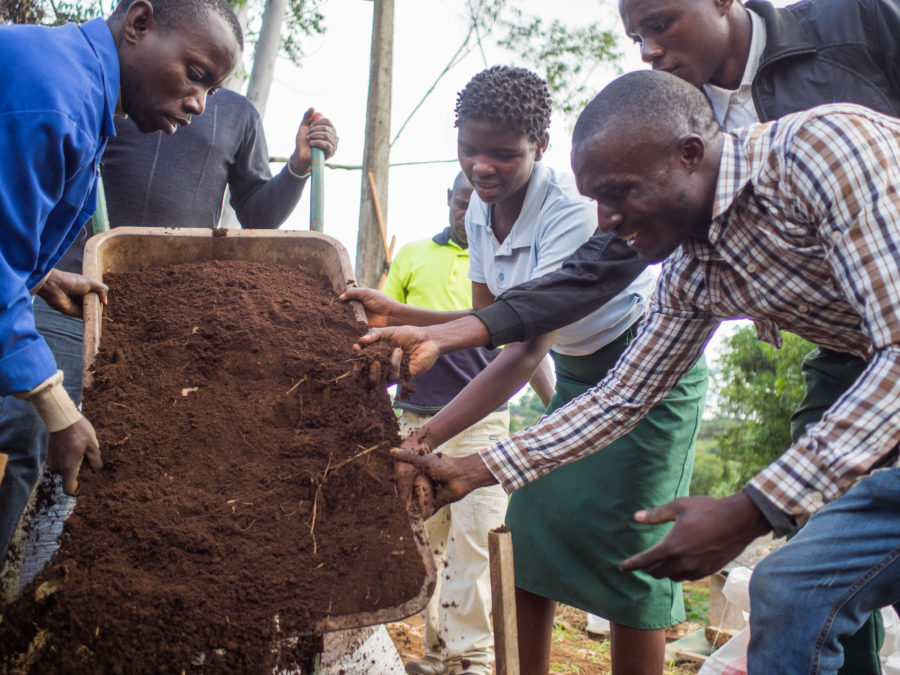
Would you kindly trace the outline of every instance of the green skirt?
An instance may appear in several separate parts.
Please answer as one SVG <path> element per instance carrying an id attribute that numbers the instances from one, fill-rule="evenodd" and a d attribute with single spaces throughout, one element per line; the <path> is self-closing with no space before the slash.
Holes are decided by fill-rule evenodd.
<path id="1" fill-rule="evenodd" d="M 505 522 L 512 532 L 516 586 L 535 594 L 577 607 L 625 626 L 640 629 L 657 629 L 673 625 L 685 619 L 681 585 L 668 579 L 658 580 L 644 573 L 624 573 L 617 568 L 623 560 L 658 543 L 672 525 L 646 526 L 635 523 L 632 516 L 637 510 L 660 505 L 688 494 L 696 439 L 707 391 L 707 367 L 702 357 L 673 390 L 630 433 L 592 455 L 559 468 L 512 493 Z M 591 355 L 575 357 L 551 353 L 556 364 L 557 390 L 548 408 L 548 414 L 591 388 L 607 374 L 634 335 L 635 325 L 619 338 Z"/>

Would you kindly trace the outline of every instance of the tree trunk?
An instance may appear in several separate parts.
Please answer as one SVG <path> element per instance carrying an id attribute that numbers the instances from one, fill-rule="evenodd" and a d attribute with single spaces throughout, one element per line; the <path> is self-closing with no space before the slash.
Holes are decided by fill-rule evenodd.
<path id="1" fill-rule="evenodd" d="M 255 53 L 253 65 L 247 91 L 247 96 L 255 105 L 261 117 L 264 117 L 267 100 L 273 79 L 274 71 L 281 42 L 281 29 L 284 22 L 288 0 L 267 0 Z"/>

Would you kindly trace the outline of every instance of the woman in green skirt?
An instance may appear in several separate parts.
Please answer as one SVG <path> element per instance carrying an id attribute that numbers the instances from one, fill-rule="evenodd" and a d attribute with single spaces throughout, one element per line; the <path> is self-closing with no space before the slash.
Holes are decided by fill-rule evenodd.
<path id="1" fill-rule="evenodd" d="M 706 364 L 698 363 L 635 430 L 595 454 L 555 470 L 512 494 L 505 519 L 513 537 L 521 673 L 547 674 L 556 600 L 604 617 L 611 622 L 613 673 L 661 675 L 664 662 L 665 628 L 685 619 L 680 583 L 619 571 L 618 563 L 660 541 L 670 526 L 649 527 L 636 524 L 631 516 L 638 510 L 663 504 L 688 493 L 694 446 L 706 392 Z M 544 81 L 524 68 L 493 67 L 478 74 L 464 88 L 457 101 L 458 155 L 462 170 L 474 188 L 466 218 L 474 308 L 483 308 L 506 289 L 555 269 L 597 230 L 597 215 L 592 203 L 578 194 L 571 175 L 555 171 L 540 162 L 549 141 L 550 98 Z M 547 412 L 562 406 L 599 382 L 635 335 L 654 281 L 647 270 L 601 309 L 554 333 L 510 345 L 447 406 L 402 443 L 405 448 L 434 448 L 497 408 L 529 380 L 550 349 L 556 368 L 556 387 Z M 424 310 L 410 318 L 411 307 L 391 307 L 391 300 L 369 294 L 366 309 L 385 315 L 403 316 L 422 326 L 438 322 Z"/>

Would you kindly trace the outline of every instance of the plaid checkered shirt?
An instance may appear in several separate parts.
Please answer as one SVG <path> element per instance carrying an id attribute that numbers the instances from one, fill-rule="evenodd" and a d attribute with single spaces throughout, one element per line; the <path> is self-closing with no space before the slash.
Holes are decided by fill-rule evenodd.
<path id="1" fill-rule="evenodd" d="M 750 318 L 760 339 L 780 348 L 780 330 L 793 332 L 821 346 L 865 358 L 870 364 L 856 382 L 808 432 L 748 484 L 785 515 L 802 520 L 847 490 L 900 442 L 900 194 L 900 121 L 852 104 L 826 105 L 725 135 L 708 241 L 688 240 L 667 259 L 639 334 L 608 376 L 598 385 L 539 423 L 481 452 L 483 461 L 508 492 L 560 466 L 590 454 L 630 431 L 697 361 L 721 320 Z"/>

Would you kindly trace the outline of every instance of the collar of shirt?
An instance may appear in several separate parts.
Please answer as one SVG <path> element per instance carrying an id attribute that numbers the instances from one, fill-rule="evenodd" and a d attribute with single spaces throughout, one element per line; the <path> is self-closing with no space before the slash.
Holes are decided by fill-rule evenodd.
<path id="1" fill-rule="evenodd" d="M 459 244 L 452 239 L 450 226 L 447 226 L 444 230 L 432 237 L 432 241 L 437 244 L 443 246 L 451 246 L 460 250 L 464 250 Z"/>
<path id="2" fill-rule="evenodd" d="M 703 88 L 713 108 L 716 117 L 722 127 L 729 130 L 760 121 L 752 100 L 752 83 L 758 71 L 760 62 L 766 45 L 766 33 L 764 19 L 754 12 L 747 10 L 751 21 L 751 42 L 746 65 L 739 88 L 733 90 L 707 84 Z"/>
<path id="3" fill-rule="evenodd" d="M 480 201 L 476 194 L 472 194 L 472 203 L 476 203 L 481 208 L 471 209 L 471 221 L 474 226 L 484 228 L 491 232 L 496 249 L 495 253 L 500 255 L 508 254 L 515 249 L 533 246 L 534 232 L 539 223 L 541 209 L 550 188 L 551 170 L 541 162 L 535 162 L 533 170 L 520 213 L 509 235 L 503 242 L 499 242 L 494 236 L 490 221 L 491 206 Z"/>
<path id="4" fill-rule="evenodd" d="M 105 20 L 100 17 L 87 22 L 79 27 L 81 31 L 99 60 L 105 91 L 104 109 L 102 134 L 108 137 L 116 135 L 114 123 L 114 116 L 119 94 L 120 76 L 118 54 L 112 34 Z"/>
<path id="5" fill-rule="evenodd" d="M 738 137 L 729 133 L 724 133 L 723 143 L 712 213 L 712 220 L 708 234 L 709 245 L 715 246 L 721 239 L 727 226 L 728 219 L 727 214 L 738 195 L 750 181 L 752 168 L 749 158 L 743 145 Z"/>

